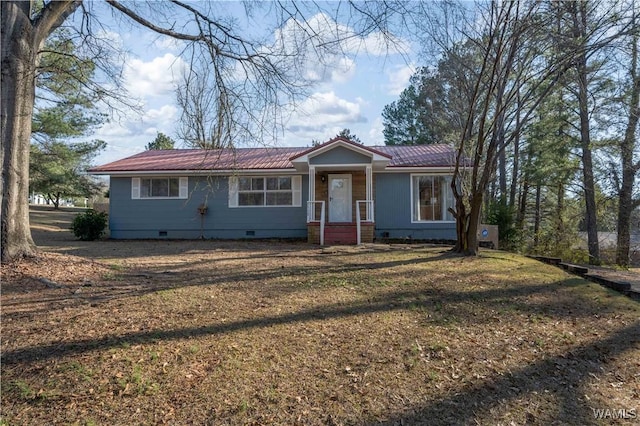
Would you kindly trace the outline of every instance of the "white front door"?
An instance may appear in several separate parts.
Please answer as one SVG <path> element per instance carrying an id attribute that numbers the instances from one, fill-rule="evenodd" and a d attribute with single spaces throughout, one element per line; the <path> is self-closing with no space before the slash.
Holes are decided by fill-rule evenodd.
<path id="1" fill-rule="evenodd" d="M 349 174 L 337 174 L 335 175 L 329 175 L 329 188 L 328 192 L 329 198 L 329 222 L 352 222 L 352 176 Z"/>

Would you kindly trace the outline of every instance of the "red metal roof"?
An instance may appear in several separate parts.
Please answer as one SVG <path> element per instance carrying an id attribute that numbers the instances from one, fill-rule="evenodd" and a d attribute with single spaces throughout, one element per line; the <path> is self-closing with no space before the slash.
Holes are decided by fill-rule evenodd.
<path id="1" fill-rule="evenodd" d="M 161 150 L 148 150 L 132 156 L 103 165 L 92 168 L 88 171 L 92 173 L 135 172 L 186 171 L 221 170 L 249 170 L 294 169 L 293 165 L 290 160 L 310 152 L 310 148 L 300 147 L 216 149 L 211 150 L 189 149 Z M 391 158 L 388 167 L 448 167 L 455 165 L 455 151 L 448 145 L 385 146 L 373 147 L 357 145 L 359 147 Z M 312 150 L 319 148 L 315 146 Z"/>
<path id="2" fill-rule="evenodd" d="M 451 146 L 442 144 L 433 144 L 431 145 L 406 145 L 388 146 L 372 147 L 392 157 L 388 167 L 454 167 L 456 152 Z"/>
<path id="3" fill-rule="evenodd" d="M 366 145 L 359 144 L 343 137 L 338 136 L 330 140 L 310 148 L 291 157 L 291 161 L 302 156 L 323 148 L 328 145 L 332 144 L 339 141 L 346 143 L 360 149 L 363 149 L 367 151 L 381 155 L 385 157 L 391 158 L 390 155 L 384 153 L 374 147 L 364 146 Z"/>

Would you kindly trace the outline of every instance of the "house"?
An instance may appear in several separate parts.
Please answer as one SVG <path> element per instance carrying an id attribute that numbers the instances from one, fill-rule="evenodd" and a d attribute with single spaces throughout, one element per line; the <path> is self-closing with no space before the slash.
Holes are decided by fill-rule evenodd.
<path id="1" fill-rule="evenodd" d="M 417 240 L 456 240 L 455 221 L 448 209 L 454 205 L 451 183 L 455 153 L 452 147 L 444 145 L 400 146 L 369 147 L 339 137 L 312 148 L 273 147 L 208 150 L 149 150 L 124 159 L 90 169 L 88 173 L 110 175 L 110 206 L 109 223 L 112 239 L 178 239 L 307 238 L 309 242 L 324 244 L 352 244 L 384 238 L 409 238 Z"/>

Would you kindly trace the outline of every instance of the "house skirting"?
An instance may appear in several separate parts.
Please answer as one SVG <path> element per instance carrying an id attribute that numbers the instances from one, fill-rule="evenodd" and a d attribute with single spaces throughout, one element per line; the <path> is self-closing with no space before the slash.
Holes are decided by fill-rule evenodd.
<path id="1" fill-rule="evenodd" d="M 339 244 L 344 245 L 353 245 L 357 243 L 357 225 L 354 223 L 341 223 L 339 224 L 325 224 L 325 230 L 324 240 L 325 245 Z M 375 224 L 372 222 L 361 222 L 361 243 L 372 243 L 374 239 L 374 232 Z M 308 242 L 312 244 L 320 244 L 320 222 L 311 222 L 307 224 L 308 236 Z"/>

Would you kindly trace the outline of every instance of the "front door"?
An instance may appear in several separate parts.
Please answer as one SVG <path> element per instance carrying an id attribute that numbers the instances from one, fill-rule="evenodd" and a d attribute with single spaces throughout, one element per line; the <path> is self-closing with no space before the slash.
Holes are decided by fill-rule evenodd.
<path id="1" fill-rule="evenodd" d="M 337 174 L 335 175 L 329 175 L 329 188 L 328 192 L 329 198 L 329 222 L 352 222 L 352 176 L 349 174 Z"/>

